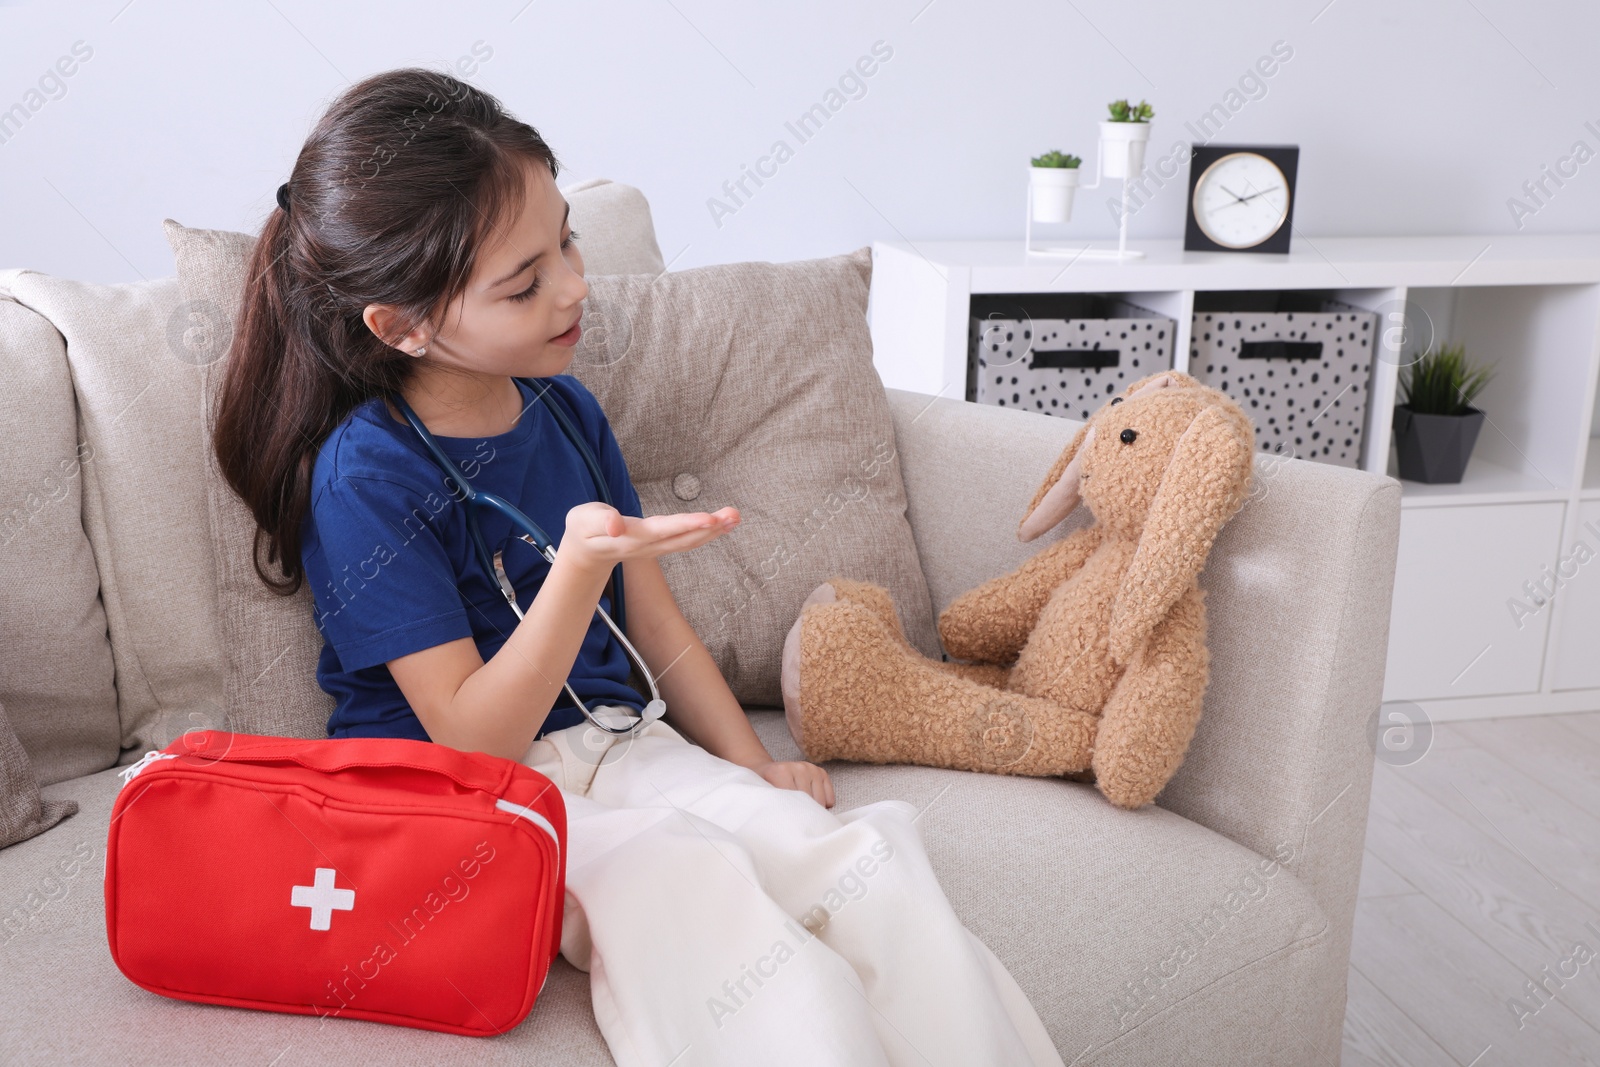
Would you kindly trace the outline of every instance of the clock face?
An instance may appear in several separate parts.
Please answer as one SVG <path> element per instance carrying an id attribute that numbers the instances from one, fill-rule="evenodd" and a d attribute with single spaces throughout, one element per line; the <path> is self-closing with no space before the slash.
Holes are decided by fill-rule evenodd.
<path id="1" fill-rule="evenodd" d="M 1268 239 L 1283 226 L 1289 210 L 1289 186 L 1284 174 L 1269 158 L 1252 152 L 1235 152 L 1218 158 L 1201 175 L 1195 185 L 1192 208 L 1195 221 L 1206 237 L 1217 244 L 1229 248 L 1250 248 Z"/>

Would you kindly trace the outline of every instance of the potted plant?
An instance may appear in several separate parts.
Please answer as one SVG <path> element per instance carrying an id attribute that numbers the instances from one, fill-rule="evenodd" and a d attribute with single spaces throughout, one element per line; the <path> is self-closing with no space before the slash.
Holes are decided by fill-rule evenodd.
<path id="1" fill-rule="evenodd" d="M 1030 177 L 1033 199 L 1033 217 L 1036 222 L 1066 222 L 1070 220 L 1075 190 L 1079 183 L 1080 157 L 1052 150 L 1031 159 Z"/>
<path id="2" fill-rule="evenodd" d="M 1486 415 L 1471 404 L 1493 375 L 1492 367 L 1471 368 L 1466 361 L 1463 344 L 1430 348 L 1416 363 L 1402 372 L 1400 386 L 1404 401 L 1394 407 L 1393 424 L 1400 478 L 1427 483 L 1459 483 L 1463 478 L 1467 463 Z"/>
<path id="3" fill-rule="evenodd" d="M 1126 178 L 1139 175 L 1143 168 L 1145 150 L 1150 134 L 1150 120 L 1154 114 L 1152 107 L 1142 99 L 1138 105 L 1131 105 L 1125 98 L 1109 103 L 1110 118 L 1099 123 L 1104 176 L 1114 178 Z"/>

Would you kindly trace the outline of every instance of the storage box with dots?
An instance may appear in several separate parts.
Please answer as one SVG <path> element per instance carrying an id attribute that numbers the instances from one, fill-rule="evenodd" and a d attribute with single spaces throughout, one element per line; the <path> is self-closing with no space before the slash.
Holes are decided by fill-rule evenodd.
<path id="1" fill-rule="evenodd" d="M 1253 419 L 1261 451 L 1350 467 L 1359 467 L 1379 316 L 1316 291 L 1195 293 L 1188 374 L 1236 399 Z"/>
<path id="2" fill-rule="evenodd" d="M 978 294 L 970 297 L 967 400 L 1081 420 L 1085 420 L 1129 384 L 1149 374 L 1173 367 L 1176 321 L 1112 295 L 1076 293 Z"/>

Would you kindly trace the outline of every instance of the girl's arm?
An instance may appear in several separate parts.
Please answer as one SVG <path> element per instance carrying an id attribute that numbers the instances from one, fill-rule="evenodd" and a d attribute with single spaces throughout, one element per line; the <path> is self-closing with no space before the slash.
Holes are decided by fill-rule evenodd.
<path id="1" fill-rule="evenodd" d="M 500 649 L 485 664 L 472 638 L 460 638 L 391 660 L 386 665 L 432 741 L 467 751 L 479 751 L 515 760 L 521 760 L 546 718 L 573 667 L 614 561 L 624 561 L 630 623 L 635 602 L 631 582 L 634 557 L 653 563 L 656 553 L 691 550 L 726 532 L 734 515 L 693 513 L 628 518 L 600 501 L 571 508 L 555 559 L 526 612 Z M 641 647 L 641 654 L 658 674 L 667 661 L 652 659 Z M 640 613 L 647 621 L 659 615 L 647 607 Z"/>
<path id="2" fill-rule="evenodd" d="M 569 557 L 557 550 L 556 559 L 524 616 L 498 651 L 485 664 L 472 638 L 461 638 L 391 660 L 386 665 L 432 741 L 465 751 L 478 751 L 518 760 L 525 754 L 552 707 L 573 667 L 610 570 Z"/>
<path id="3" fill-rule="evenodd" d="M 681 612 L 655 558 L 640 558 L 623 561 L 629 638 L 651 669 L 668 710 L 666 721 L 714 755 L 757 771 L 771 784 L 808 793 L 827 808 L 835 804 L 832 783 L 823 769 L 805 761 L 775 761 L 762 743 L 712 657 Z"/>

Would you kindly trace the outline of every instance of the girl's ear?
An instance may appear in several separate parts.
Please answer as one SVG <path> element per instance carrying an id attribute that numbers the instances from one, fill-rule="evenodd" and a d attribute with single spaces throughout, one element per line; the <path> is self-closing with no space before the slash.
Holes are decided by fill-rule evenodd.
<path id="1" fill-rule="evenodd" d="M 426 324 L 420 325 L 404 337 L 395 338 L 392 334 L 395 318 L 393 310 L 390 306 L 379 304 L 369 304 L 363 309 L 362 318 L 368 329 L 381 341 L 407 355 L 414 355 L 417 349 L 428 345 Z"/>

